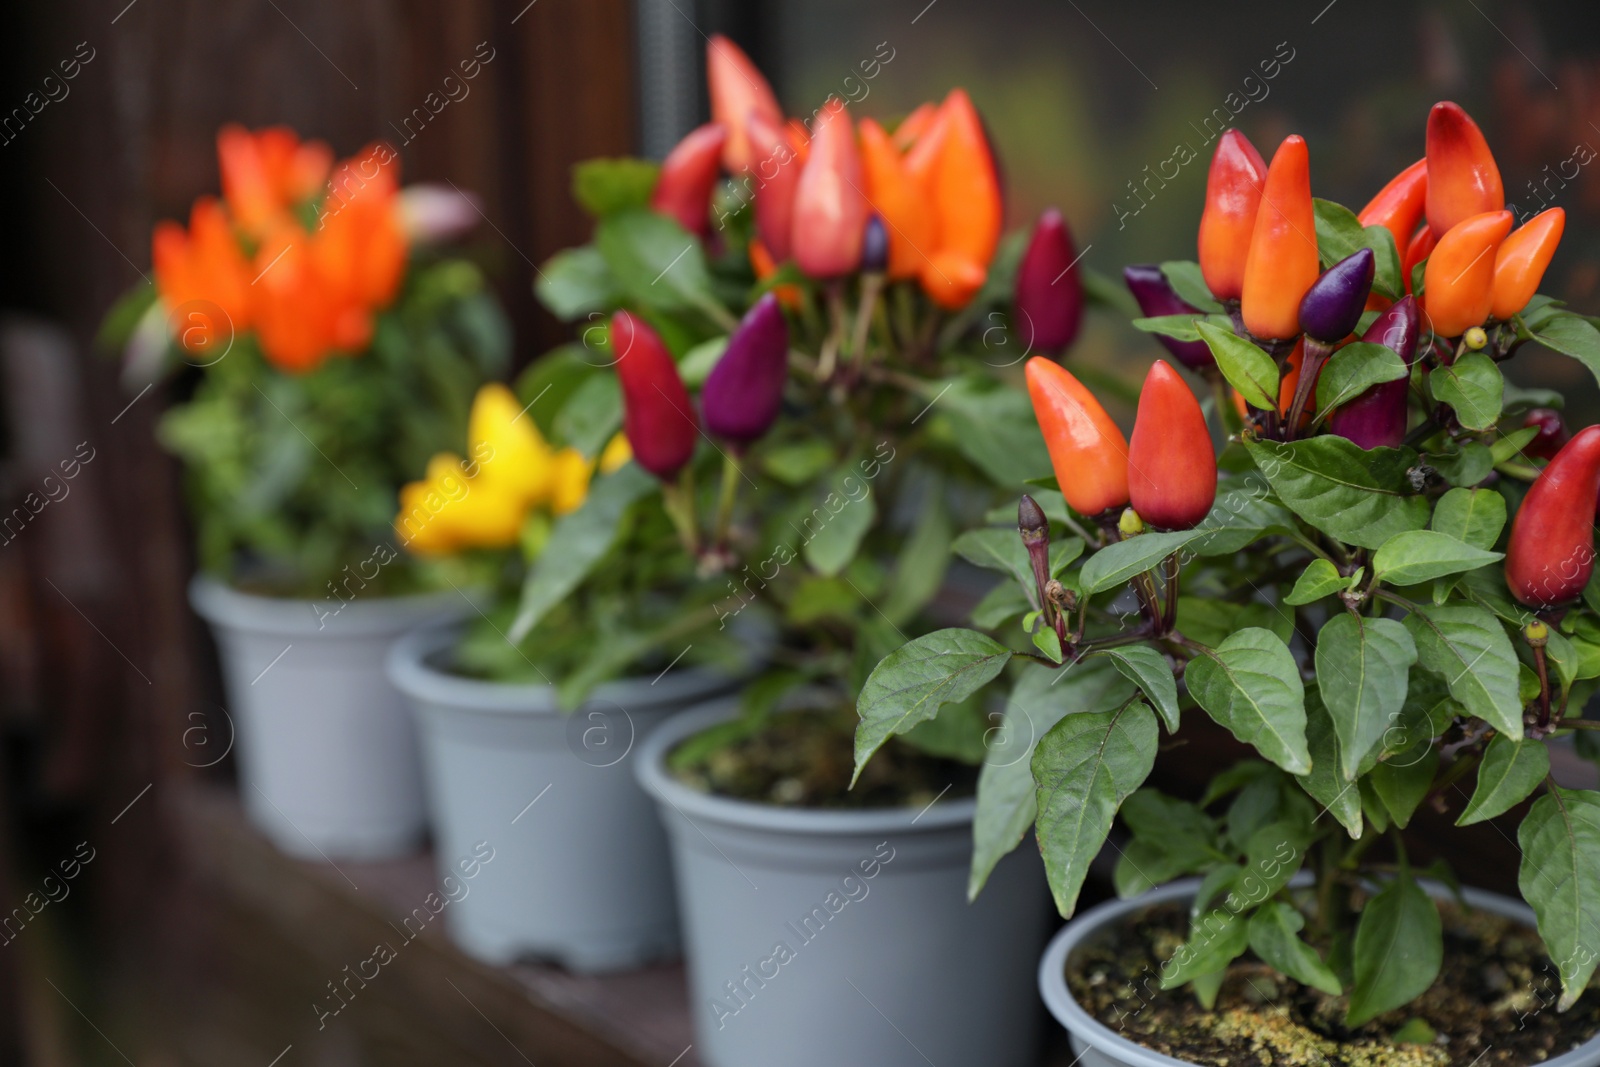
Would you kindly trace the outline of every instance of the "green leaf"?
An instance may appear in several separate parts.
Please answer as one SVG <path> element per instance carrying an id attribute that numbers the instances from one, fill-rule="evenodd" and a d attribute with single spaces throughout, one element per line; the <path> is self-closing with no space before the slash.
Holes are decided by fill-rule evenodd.
<path id="1" fill-rule="evenodd" d="M 1006 704 L 1000 726 L 992 728 L 986 742 L 988 749 L 979 777 L 973 829 L 973 851 L 968 891 L 969 899 L 975 899 L 998 861 L 1021 843 L 1037 812 L 1031 759 L 1039 740 L 1066 715 L 1112 711 L 1133 696 L 1133 687 L 1114 668 L 1110 660 L 1090 658 L 1057 670 L 1030 663 L 1023 666 Z"/>
<path id="2" fill-rule="evenodd" d="M 1200 338 L 1206 342 L 1225 378 L 1251 406 L 1264 410 L 1276 410 L 1279 387 L 1279 369 L 1271 356 L 1254 344 L 1221 327 L 1197 320 L 1196 325 Z"/>
<path id="3" fill-rule="evenodd" d="M 1348 585 L 1348 578 L 1340 574 L 1334 564 L 1320 557 L 1312 560 L 1296 581 L 1295 585 L 1284 598 L 1284 603 L 1293 606 L 1305 605 L 1345 589 Z"/>
<path id="4" fill-rule="evenodd" d="M 1184 871 L 1180 858 L 1164 851 L 1153 843 L 1135 839 L 1120 848 L 1112 878 L 1114 890 L 1119 898 L 1128 899 L 1157 887 L 1181 875 Z"/>
<path id="5" fill-rule="evenodd" d="M 919 723 L 933 718 L 942 705 L 964 700 L 997 676 L 1014 653 L 982 633 L 961 629 L 944 629 L 912 640 L 879 662 L 862 688 L 856 707 L 860 720 L 856 730 L 854 783 L 868 759 L 893 735 L 904 733 Z"/>
<path id="6" fill-rule="evenodd" d="M 622 516 L 634 503 L 659 488 L 657 480 L 636 464 L 630 463 L 595 481 L 581 507 L 558 520 L 523 584 L 518 609 L 508 633 L 509 642 L 517 645 L 552 607 L 556 606 L 578 587 L 596 564 L 609 552 L 622 527 Z"/>
<path id="7" fill-rule="evenodd" d="M 1502 409 L 1504 382 L 1500 371 L 1493 359 L 1483 352 L 1468 352 L 1459 357 L 1453 364 L 1437 367 L 1429 373 L 1429 384 L 1435 399 L 1452 407 L 1462 426 L 1470 430 L 1481 431 L 1490 429 L 1496 424 Z"/>
<path id="8" fill-rule="evenodd" d="M 1391 349 L 1381 344 L 1354 342 L 1338 350 L 1329 358 L 1317 378 L 1316 393 L 1318 411 L 1325 411 L 1344 405 L 1362 394 L 1374 385 L 1403 379 L 1409 376 L 1409 369 L 1403 359 Z"/>
<path id="9" fill-rule="evenodd" d="M 1307 741 L 1312 760 L 1312 772 L 1296 778 L 1302 789 L 1321 806 L 1323 812 L 1330 814 L 1344 827 L 1352 839 L 1359 839 L 1364 828 L 1359 792 L 1354 783 L 1346 781 L 1339 769 L 1341 761 L 1338 741 L 1331 717 L 1313 693 L 1307 693 Z"/>
<path id="10" fill-rule="evenodd" d="M 829 442 L 814 438 L 809 438 L 803 441 L 781 445 L 766 452 L 762 459 L 762 470 L 787 486 L 794 487 L 802 485 L 817 477 L 833 463 L 836 458 L 834 448 Z"/>
<path id="11" fill-rule="evenodd" d="M 1084 592 L 1091 595 L 1123 584 L 1139 574 L 1158 566 L 1165 558 L 1183 547 L 1198 536 L 1194 530 L 1163 533 L 1147 533 L 1106 546 L 1089 558 L 1082 567 L 1079 580 Z"/>
<path id="12" fill-rule="evenodd" d="M 955 447 L 996 485 L 1011 487 L 1051 472 L 1051 462 L 1026 392 L 1004 386 L 984 377 L 968 377 L 952 379 L 944 383 L 929 382 L 929 398 L 934 410 L 948 423 Z"/>
<path id="13" fill-rule="evenodd" d="M 1417 530 L 1397 534 L 1379 547 L 1373 558 L 1372 566 L 1376 577 L 1393 585 L 1411 585 L 1452 574 L 1478 569 L 1503 558 L 1502 554 L 1475 547 L 1448 534 L 1430 530 Z"/>
<path id="14" fill-rule="evenodd" d="M 864 492 L 859 498 L 830 491 L 802 521 L 801 525 L 805 532 L 803 551 L 808 566 L 824 576 L 837 576 L 855 557 L 863 539 L 877 518 L 875 496 L 869 487 L 863 486 Z M 841 474 L 835 483 L 847 485 L 848 474 Z"/>
<path id="15" fill-rule="evenodd" d="M 953 533 L 949 517 L 935 486 L 924 498 L 926 502 L 915 526 L 899 551 L 888 595 L 882 607 L 883 614 L 896 626 L 906 624 L 929 602 L 942 586 L 949 559 Z"/>
<path id="16" fill-rule="evenodd" d="M 540 301 L 550 312 L 563 321 L 571 321 L 588 314 L 609 310 L 619 302 L 621 294 L 603 255 L 591 244 L 556 252 L 540 269 L 534 288 Z"/>
<path id="17" fill-rule="evenodd" d="M 1489 489 L 1453 488 L 1445 493 L 1436 504 L 1430 526 L 1432 530 L 1452 537 L 1473 547 L 1483 550 L 1492 550 L 1505 524 L 1507 516 L 1506 500 L 1499 492 Z"/>
<path id="18" fill-rule="evenodd" d="M 1226 908 L 1212 908 L 1192 923 L 1189 938 L 1159 968 L 1161 989 L 1172 989 L 1203 976 L 1222 970 L 1247 949 L 1249 941 L 1248 921 L 1244 916 Z"/>
<path id="19" fill-rule="evenodd" d="M 1384 226 L 1375 224 L 1365 227 L 1366 244 L 1375 251 L 1375 272 L 1373 291 L 1393 301 L 1404 295 L 1402 276 L 1402 262 L 1393 234 Z"/>
<path id="20" fill-rule="evenodd" d="M 1325 269 L 1346 258 L 1366 246 L 1366 234 L 1356 215 L 1340 203 L 1313 197 L 1317 245 L 1321 264 Z"/>
<path id="21" fill-rule="evenodd" d="M 1402 830 L 1407 826 L 1416 808 L 1426 796 L 1432 786 L 1439 762 L 1438 749 L 1428 740 L 1375 765 L 1368 774 L 1373 789 L 1387 810 L 1394 824 Z"/>
<path id="22" fill-rule="evenodd" d="M 1063 658 L 1060 640 L 1056 632 L 1053 628 L 1042 625 L 1031 634 L 1033 643 L 1038 650 L 1053 663 L 1061 663 Z"/>
<path id="23" fill-rule="evenodd" d="M 1269 487 L 1257 473 L 1252 471 L 1248 478 L 1227 478 L 1219 484 L 1216 501 L 1208 515 L 1193 530 L 1198 536 L 1185 547 L 1185 551 L 1199 556 L 1231 555 L 1263 537 L 1274 534 L 1289 534 L 1295 530 L 1295 519 L 1286 509 L 1266 499 Z"/>
<path id="24" fill-rule="evenodd" d="M 1027 549 L 1016 529 L 983 528 L 962 532 L 952 543 L 952 550 L 970 563 L 982 568 L 1010 575 L 1029 595 L 1030 602 L 1036 597 L 1035 584 Z"/>
<path id="25" fill-rule="evenodd" d="M 1214 720 L 1230 730 L 1238 740 L 1254 746 L 1264 757 L 1293 774 L 1306 774 L 1312 767 L 1305 737 L 1304 689 L 1295 660 L 1283 641 L 1268 630 L 1252 627 L 1238 631 L 1216 647 L 1196 656 L 1187 667 L 1186 682 L 1192 695 Z"/>
<path id="26" fill-rule="evenodd" d="M 1297 908 L 1279 901 L 1269 901 L 1256 911 L 1249 922 L 1249 948 L 1267 964 L 1288 977 L 1332 996 L 1339 996 L 1343 991 L 1337 977 L 1312 948 L 1297 936 L 1306 922 Z"/>
<path id="27" fill-rule="evenodd" d="M 1523 449 L 1539 434 L 1539 426 L 1528 426 L 1514 431 L 1495 441 L 1490 447 L 1491 458 L 1496 465 L 1503 463 L 1521 454 Z"/>
<path id="28" fill-rule="evenodd" d="M 1563 312 L 1557 314 L 1538 326 L 1533 335 L 1540 344 L 1555 351 L 1579 360 L 1600 381 L 1600 331 L 1582 316 Z"/>
<path id="29" fill-rule="evenodd" d="M 1158 744 L 1158 726 L 1152 710 L 1140 701 L 1121 709 L 1100 713 L 1067 714 L 1040 740 L 1030 763 L 1036 787 L 1036 831 L 1055 903 L 1062 917 L 1071 917 L 1089 866 L 1103 844 L 1121 803 L 1143 783 L 1153 766 Z"/>
<path id="30" fill-rule="evenodd" d="M 1518 661 L 1503 628 L 1491 613 L 1477 605 L 1421 606 L 1407 616 L 1403 623 L 1414 639 L 1421 667 L 1443 678 L 1451 695 L 1468 712 L 1516 740 L 1522 737 L 1522 703 L 1517 690 Z"/>
<path id="31" fill-rule="evenodd" d="M 1140 309 L 1120 278 L 1115 280 L 1081 263 L 1078 272 L 1088 304 L 1114 312 L 1119 318 L 1126 319 L 1140 314 Z"/>
<path id="32" fill-rule="evenodd" d="M 1560 972 L 1563 991 L 1557 1010 L 1566 1012 L 1584 991 L 1600 959 L 1600 792 L 1557 788 L 1536 800 L 1519 828 L 1518 841 L 1522 854 L 1518 883 L 1522 897 L 1536 912 L 1538 932 Z"/>
<path id="33" fill-rule="evenodd" d="M 1189 313 L 1183 314 L 1134 318 L 1131 324 L 1140 331 L 1169 337 L 1182 342 L 1197 342 L 1203 340 L 1197 326 L 1198 322 L 1206 322 L 1224 331 L 1231 326 L 1231 320 L 1220 314 L 1209 315 Z"/>
<path id="34" fill-rule="evenodd" d="M 970 619 L 974 625 L 984 629 L 997 629 L 1009 620 L 1029 611 L 1032 606 L 1021 587 L 1011 581 L 1003 581 L 990 590 L 971 611 Z"/>
<path id="35" fill-rule="evenodd" d="M 625 210 L 646 208 L 659 178 L 660 166 L 654 162 L 633 158 L 604 158 L 580 162 L 573 167 L 572 188 L 574 197 L 593 218 L 602 219 Z"/>
<path id="36" fill-rule="evenodd" d="M 1413 491 L 1408 471 L 1416 462 L 1416 454 L 1409 449 L 1380 448 L 1365 451 L 1344 438 L 1332 434 L 1294 442 L 1248 441 L 1249 453 L 1281 501 L 1296 514 L 1335 539 L 1374 550 L 1395 533 L 1425 528 L 1429 515 L 1429 500 Z"/>
<path id="37" fill-rule="evenodd" d="M 642 306 L 664 311 L 717 307 L 700 241 L 671 219 L 649 211 L 635 209 L 610 216 L 599 223 L 595 235 L 595 244 L 626 297 Z"/>
<path id="38" fill-rule="evenodd" d="M 1171 666 L 1164 655 L 1148 645 L 1127 645 L 1103 650 L 1093 654 L 1111 659 L 1119 672 L 1140 688 L 1147 700 L 1154 705 L 1169 733 L 1175 733 L 1179 728 L 1180 711 L 1177 688 Z"/>
<path id="39" fill-rule="evenodd" d="M 685 385 L 691 389 L 696 389 L 703 385 L 727 348 L 730 338 L 724 335 L 712 338 L 697 345 L 686 353 L 678 365 L 680 375 Z"/>
<path id="40" fill-rule="evenodd" d="M 1175 859 L 1178 874 L 1195 871 L 1226 858 L 1216 848 L 1214 823 L 1198 806 L 1190 802 L 1167 796 L 1154 789 L 1143 788 L 1130 795 L 1121 807 L 1121 816 L 1136 840 L 1155 845 L 1162 853 Z"/>
<path id="41" fill-rule="evenodd" d="M 592 375 L 575 389 L 555 417 L 553 427 L 557 437 L 590 458 L 597 456 L 622 425 L 623 407 L 620 386 L 614 374 Z"/>
<path id="42" fill-rule="evenodd" d="M 1417 655 L 1415 644 L 1404 626 L 1394 619 L 1370 618 L 1340 611 L 1322 627 L 1316 643 L 1315 662 L 1320 695 L 1332 718 L 1338 737 L 1342 756 L 1341 771 L 1347 781 L 1356 778 L 1362 759 L 1380 742 L 1386 729 L 1397 719 L 1405 700 L 1408 672 Z"/>
<path id="43" fill-rule="evenodd" d="M 1213 295 L 1206 284 L 1199 264 L 1193 261 L 1165 261 L 1159 265 L 1161 272 L 1175 293 L 1184 301 L 1194 307 L 1207 312 L 1222 312 L 1222 306 Z"/>
<path id="44" fill-rule="evenodd" d="M 1353 1028 L 1413 1000 L 1432 985 L 1439 972 L 1442 959 L 1442 926 L 1437 907 L 1403 867 L 1396 879 L 1369 900 L 1358 921 L 1353 954 L 1354 976 L 1346 1025 Z"/>
<path id="45" fill-rule="evenodd" d="M 1549 774 L 1550 764 L 1548 750 L 1542 742 L 1529 740 L 1515 741 L 1497 733 L 1490 741 L 1478 770 L 1476 787 L 1469 803 L 1456 822 L 1458 826 L 1470 825 L 1494 818 L 1510 810 L 1529 796 Z"/>
<path id="46" fill-rule="evenodd" d="M 1480 441 L 1472 440 L 1464 440 L 1450 443 L 1448 451 L 1430 453 L 1424 457 L 1427 464 L 1434 468 L 1443 479 L 1452 486 L 1463 487 L 1473 487 L 1479 485 L 1493 471 L 1494 463 L 1492 450 Z"/>

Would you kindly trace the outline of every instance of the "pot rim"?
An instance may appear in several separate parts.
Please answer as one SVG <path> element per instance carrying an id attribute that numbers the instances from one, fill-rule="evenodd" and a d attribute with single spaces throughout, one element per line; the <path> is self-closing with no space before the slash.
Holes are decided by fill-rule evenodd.
<path id="1" fill-rule="evenodd" d="M 1052 938 L 1038 966 L 1039 993 L 1053 1016 L 1077 1040 L 1135 1067 L 1197 1067 L 1190 1061 L 1173 1058 L 1122 1036 L 1088 1013 L 1073 996 L 1066 981 L 1065 964 L 1070 953 L 1093 934 L 1143 907 L 1193 897 L 1201 881 L 1190 877 L 1129 899 L 1104 901 L 1071 920 Z M 1535 927 L 1535 914 L 1521 901 L 1485 890 L 1463 887 L 1460 894 L 1472 906 Z M 1541 1067 L 1583 1067 L 1594 1062 L 1596 1051 L 1600 1049 L 1600 1033 L 1577 1048 L 1544 1062 Z M 1418 878 L 1418 882 L 1433 898 L 1453 898 L 1452 890 L 1436 882 Z M 1296 880 L 1308 885 L 1310 880 L 1297 875 Z"/>
<path id="2" fill-rule="evenodd" d="M 660 674 L 628 676 L 598 685 L 580 707 L 566 712 L 560 707 L 554 684 L 501 682 L 449 674 L 429 664 L 427 658 L 449 646 L 460 635 L 459 623 L 420 627 L 404 635 L 391 646 L 385 661 L 386 674 L 397 689 L 410 698 L 457 711 L 520 716 L 539 715 L 566 718 L 594 704 L 611 703 L 624 710 L 650 710 L 709 699 L 733 684 L 733 678 L 705 668 L 670 669 Z"/>
<path id="3" fill-rule="evenodd" d="M 342 602 L 333 597 L 324 599 L 271 597 L 240 591 L 213 577 L 202 573 L 194 575 L 188 586 L 188 599 L 194 611 L 211 625 L 267 634 L 307 637 L 314 636 L 344 637 L 399 634 L 423 622 L 438 619 L 442 614 L 459 615 L 476 606 L 468 593 L 454 590 L 361 598 Z M 318 611 L 328 611 L 327 600 L 341 605 L 333 618 L 323 619 Z"/>
<path id="4" fill-rule="evenodd" d="M 737 704 L 731 697 L 699 705 L 671 718 L 643 741 L 633 768 L 639 783 L 654 799 L 696 822 L 702 819 L 727 827 L 810 836 L 936 833 L 971 824 L 977 805 L 973 797 L 934 802 L 922 808 L 904 807 L 850 811 L 786 808 L 700 792 L 681 783 L 665 769 L 666 754 L 677 744 L 704 729 L 737 717 Z"/>

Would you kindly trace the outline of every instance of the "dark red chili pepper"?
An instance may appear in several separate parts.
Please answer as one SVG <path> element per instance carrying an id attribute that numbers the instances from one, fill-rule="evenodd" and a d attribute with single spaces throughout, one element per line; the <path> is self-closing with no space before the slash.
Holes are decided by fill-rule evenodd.
<path id="1" fill-rule="evenodd" d="M 1552 459 L 1571 438 L 1560 413 L 1550 408 L 1535 408 L 1528 411 L 1522 424 L 1524 428 L 1538 427 L 1538 435 L 1522 449 L 1523 454 L 1532 458 Z"/>
<path id="2" fill-rule="evenodd" d="M 1399 446 L 1404 440 L 1407 430 L 1409 378 L 1375 385 L 1335 411 L 1329 421 L 1329 431 L 1346 438 L 1364 449 Z M 1385 345 L 1397 353 L 1409 368 L 1416 359 L 1420 317 L 1414 297 L 1406 296 L 1390 307 L 1376 319 L 1362 336 L 1362 341 Z"/>
<path id="3" fill-rule="evenodd" d="M 1600 426 L 1590 426 L 1579 432 L 1555 456 L 1531 485 L 1514 519 L 1506 553 L 1505 573 L 1509 590 L 1523 604 L 1536 609 L 1559 607 L 1579 598 L 1594 569 L 1594 517 L 1600 489 Z"/>
<path id="4" fill-rule="evenodd" d="M 1084 295 L 1071 235 L 1060 212 L 1051 207 L 1040 217 L 1018 268 L 1014 289 L 1013 328 L 1029 339 L 1032 349 L 1058 356 L 1070 346 L 1078 333 L 1082 318 Z"/>
<path id="5" fill-rule="evenodd" d="M 640 465 L 664 481 L 672 479 L 692 456 L 699 431 L 694 410 L 673 358 L 658 334 L 640 318 L 625 310 L 618 310 L 611 320 L 609 336 L 624 400 L 624 432 Z"/>

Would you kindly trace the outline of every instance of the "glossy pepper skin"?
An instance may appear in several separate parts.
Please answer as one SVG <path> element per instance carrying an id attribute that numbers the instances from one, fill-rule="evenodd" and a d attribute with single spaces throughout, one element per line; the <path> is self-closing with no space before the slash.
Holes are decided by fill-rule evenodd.
<path id="1" fill-rule="evenodd" d="M 1242 132 L 1229 128 L 1219 140 L 1208 171 L 1205 205 L 1199 230 L 1198 257 L 1206 284 L 1217 299 L 1226 302 L 1239 300 L 1243 292 L 1246 265 L 1268 168 L 1260 154 Z"/>
<path id="2" fill-rule="evenodd" d="M 1555 456 L 1531 485 L 1514 519 L 1505 558 L 1505 573 L 1509 590 L 1522 604 L 1535 609 L 1557 608 L 1579 598 L 1594 569 L 1594 516 L 1600 489 L 1600 426 L 1589 426 L 1574 436 Z"/>
<path id="3" fill-rule="evenodd" d="M 1206 518 L 1216 498 L 1217 472 L 1211 438 L 1203 412 L 1188 385 L 1165 361 L 1157 360 L 1147 375 L 1140 394 L 1137 415 L 1128 450 L 1127 476 L 1131 505 L 1148 525 L 1167 530 L 1189 530 Z"/>
<path id="4" fill-rule="evenodd" d="M 1059 210 L 1051 207 L 1043 213 L 1035 227 L 1018 269 L 1014 290 L 1013 328 L 1029 339 L 1032 349 L 1058 356 L 1072 344 L 1080 329 L 1084 300 L 1083 288 L 1076 266 L 1077 257 L 1070 233 Z"/>
<path id="5" fill-rule="evenodd" d="M 791 145 L 787 128 L 758 113 L 751 113 L 746 129 L 753 158 L 749 170 L 749 179 L 754 186 L 754 216 L 757 232 L 767 250 L 778 263 L 787 261 L 792 253 L 793 214 L 795 199 L 803 164 Z"/>
<path id="6" fill-rule="evenodd" d="M 1437 244 L 1438 238 L 1431 228 L 1424 224 L 1413 236 L 1410 242 L 1405 246 L 1402 256 L 1402 280 L 1407 293 L 1412 292 L 1412 277 L 1415 267 L 1429 257 Z"/>
<path id="7" fill-rule="evenodd" d="M 1403 170 L 1380 190 L 1359 213 L 1357 217 L 1362 226 L 1381 225 L 1388 229 L 1394 238 L 1397 250 L 1404 251 L 1424 214 L 1428 182 L 1427 161 L 1425 157 Z"/>
<path id="8" fill-rule="evenodd" d="M 692 405 L 673 358 L 657 333 L 641 319 L 626 310 L 615 312 L 610 324 L 610 341 L 624 400 L 624 432 L 640 465 L 664 481 L 672 479 L 692 456 L 699 430 Z"/>
<path id="9" fill-rule="evenodd" d="M 787 375 L 789 332 L 776 295 L 768 292 L 747 313 L 706 380 L 701 393 L 701 406 L 708 432 L 744 447 L 764 435 L 778 416 Z"/>
<path id="10" fill-rule="evenodd" d="M 1328 422 L 1329 431 L 1347 439 L 1364 449 L 1401 446 L 1407 431 L 1407 408 L 1410 385 L 1408 377 L 1399 380 L 1375 385 L 1335 411 Z M 1414 297 L 1406 296 L 1394 304 L 1376 319 L 1361 337 L 1364 342 L 1382 344 L 1396 352 L 1409 367 L 1415 362 L 1420 328 L 1420 314 Z"/>
<path id="11" fill-rule="evenodd" d="M 1171 315 L 1192 314 L 1198 317 L 1203 314 L 1179 297 L 1156 264 L 1141 264 L 1125 267 L 1123 273 L 1128 288 L 1146 317 L 1159 317 Z M 1200 341 L 1186 342 L 1162 335 L 1153 335 L 1176 359 L 1192 370 L 1204 370 L 1215 366 L 1215 360 L 1208 345 Z"/>
<path id="12" fill-rule="evenodd" d="M 1528 411 L 1523 422 L 1523 427 L 1537 427 L 1538 435 L 1521 449 L 1524 455 L 1533 458 L 1552 459 L 1570 439 L 1570 435 L 1559 412 L 1549 408 L 1535 408 Z"/>
<path id="13" fill-rule="evenodd" d="M 792 253 L 801 270 L 811 278 L 828 279 L 853 272 L 859 265 L 868 210 L 862 164 L 848 110 L 842 101 L 832 97 L 818 118 L 810 154 L 801 172 L 794 202 L 791 241 Z"/>
<path id="14" fill-rule="evenodd" d="M 1508 235 L 1498 248 L 1495 259 L 1491 315 L 1494 319 L 1507 320 L 1521 311 L 1535 294 L 1547 267 L 1559 244 L 1564 229 L 1565 213 L 1561 207 L 1553 207 L 1541 213 Z"/>
<path id="15" fill-rule="evenodd" d="M 1307 291 L 1299 306 L 1299 319 L 1302 330 L 1309 337 L 1328 345 L 1336 344 L 1354 330 L 1365 308 L 1375 274 L 1375 256 L 1371 248 L 1363 248 L 1328 268 Z"/>
<path id="16" fill-rule="evenodd" d="M 998 172 L 980 116 L 964 89 L 952 89 L 940 109 L 940 115 L 923 137 L 933 143 L 934 157 L 927 169 L 928 187 L 937 221 L 936 250 L 921 267 L 922 286 L 932 300 L 950 311 L 964 307 L 982 286 L 999 242 L 1003 220 L 1003 204 Z M 921 138 L 906 161 L 914 178 L 922 166 L 913 162 L 924 142 Z"/>
<path id="17" fill-rule="evenodd" d="M 1026 364 L 1025 375 L 1032 405 L 1063 495 L 1074 509 L 1087 517 L 1098 517 L 1125 506 L 1129 500 L 1127 439 L 1092 394 L 1070 372 L 1045 357 L 1034 356 Z"/>
<path id="18" fill-rule="evenodd" d="M 1306 141 L 1298 135 L 1291 135 L 1282 142 L 1270 165 L 1251 240 L 1241 300 L 1241 313 L 1246 327 L 1257 339 L 1288 340 L 1300 333 L 1299 304 L 1320 274 Z"/>
<path id="19" fill-rule="evenodd" d="M 1428 176 L 1426 195 L 1426 215 L 1429 228 L 1441 236 L 1466 219 L 1483 213 L 1500 211 L 1504 206 L 1503 184 L 1496 162 L 1479 127 L 1458 104 L 1448 101 L 1435 103 L 1429 114 L 1426 136 L 1426 157 Z"/>
<path id="20" fill-rule="evenodd" d="M 710 37 L 707 44 L 706 65 L 713 121 L 729 131 L 723 154 L 723 163 L 730 174 L 738 175 L 751 165 L 754 158 L 748 134 L 747 120 L 754 111 L 775 126 L 784 126 L 782 110 L 767 80 L 744 52 L 726 36 L 716 33 Z"/>
<path id="21" fill-rule="evenodd" d="M 871 210 L 882 218 L 888 245 L 888 274 L 892 280 L 916 278 L 934 247 L 936 221 L 926 187 L 912 178 L 899 151 L 880 125 L 871 119 L 864 119 L 859 126 L 861 152 L 866 178 L 865 186 Z"/>
<path id="22" fill-rule="evenodd" d="M 1496 251 L 1511 229 L 1513 218 L 1509 211 L 1499 210 L 1473 216 L 1459 223 L 1441 238 L 1425 264 L 1423 307 L 1426 323 L 1438 336 L 1454 338 L 1488 319 L 1492 306 Z"/>
<path id="23" fill-rule="evenodd" d="M 663 162 L 659 179 L 649 202 L 652 210 L 672 218 L 691 233 L 706 239 L 711 229 L 709 211 L 712 193 L 720 172 L 721 158 L 727 139 L 727 131 L 717 123 L 709 123 L 690 132 L 672 150 Z"/>

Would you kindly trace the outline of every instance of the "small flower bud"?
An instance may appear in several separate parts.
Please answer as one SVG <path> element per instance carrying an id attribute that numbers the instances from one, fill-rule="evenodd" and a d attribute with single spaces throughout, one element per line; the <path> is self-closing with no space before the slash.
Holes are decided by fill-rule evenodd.
<path id="1" fill-rule="evenodd" d="M 1488 344 L 1488 338 L 1485 330 L 1480 326 L 1474 326 L 1467 330 L 1462 337 L 1468 349 L 1475 351 L 1483 349 Z"/>
<path id="2" fill-rule="evenodd" d="M 1144 523 L 1136 511 L 1130 507 L 1123 510 L 1117 527 L 1123 538 L 1130 538 L 1144 533 Z"/>

